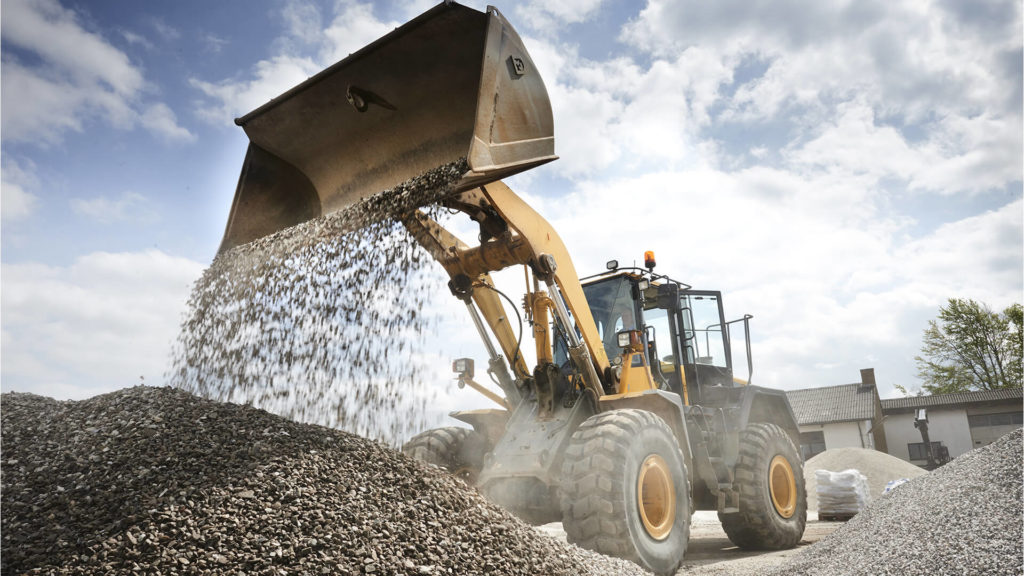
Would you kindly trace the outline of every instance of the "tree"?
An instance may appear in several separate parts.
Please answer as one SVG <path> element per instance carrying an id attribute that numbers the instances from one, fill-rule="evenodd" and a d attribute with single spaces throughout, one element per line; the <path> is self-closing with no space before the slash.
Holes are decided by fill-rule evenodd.
<path id="1" fill-rule="evenodd" d="M 1018 388 L 1022 386 L 1022 356 L 1024 352 L 1024 310 L 1020 304 L 1013 304 L 1000 313 L 993 312 L 987 305 L 968 299 L 950 298 L 946 306 L 941 306 L 937 320 L 931 320 L 924 334 L 921 355 L 915 358 L 924 390 L 932 394 L 950 393 L 974 390 L 989 390 L 1005 388 Z"/>

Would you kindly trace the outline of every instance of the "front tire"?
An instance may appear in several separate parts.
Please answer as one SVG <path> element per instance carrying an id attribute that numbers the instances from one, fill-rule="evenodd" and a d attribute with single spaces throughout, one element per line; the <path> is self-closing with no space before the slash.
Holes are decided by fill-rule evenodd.
<path id="1" fill-rule="evenodd" d="M 444 427 L 425 431 L 415 436 L 401 448 L 404 453 L 419 460 L 443 468 L 473 486 L 483 464 L 483 459 L 487 449 L 484 437 L 474 430 L 460 427 Z"/>
<path id="2" fill-rule="evenodd" d="M 739 493 L 739 512 L 730 514 L 718 513 L 723 527 L 731 542 L 744 549 L 773 550 L 791 548 L 798 544 L 805 530 L 807 505 L 801 458 L 788 434 L 778 425 L 766 423 L 755 423 L 747 426 L 741 434 L 739 442 L 739 456 L 736 467 L 734 486 Z"/>
<path id="3" fill-rule="evenodd" d="M 633 409 L 620 409 L 592 416 L 582 423 L 573 435 L 566 451 L 561 482 L 563 526 L 570 542 L 601 553 L 630 560 L 658 574 L 674 574 L 681 564 L 689 538 L 690 516 L 690 496 L 685 464 L 678 444 L 670 428 L 660 417 L 648 411 Z"/>

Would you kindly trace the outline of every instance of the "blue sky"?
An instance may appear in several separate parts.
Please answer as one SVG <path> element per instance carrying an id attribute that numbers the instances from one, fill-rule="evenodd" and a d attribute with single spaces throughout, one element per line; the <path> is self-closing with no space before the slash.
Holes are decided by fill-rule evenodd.
<path id="1" fill-rule="evenodd" d="M 926 323 L 948 297 L 976 298 L 998 308 L 1022 300 L 1022 45 L 1019 1 L 674 1 L 530 0 L 499 7 L 516 27 L 545 79 L 555 112 L 557 161 L 509 181 L 558 228 L 583 272 L 601 270 L 606 259 L 635 260 L 650 248 L 658 253 L 659 269 L 698 287 L 723 289 L 727 315 L 753 314 L 755 377 L 761 384 L 792 389 L 856 381 L 859 368 L 874 367 L 884 396 L 916 381 L 913 361 Z M 6 0 L 2 10 L 2 248 L 2 360 L 0 387 L 64 398 L 82 398 L 139 382 L 159 383 L 190 286 L 212 258 L 221 239 L 247 141 L 232 120 L 428 8 L 429 2 L 188 1 L 160 2 Z M 440 356 L 481 355 L 468 337 L 455 339 Z M 460 316 L 450 329 L 468 331 Z"/>

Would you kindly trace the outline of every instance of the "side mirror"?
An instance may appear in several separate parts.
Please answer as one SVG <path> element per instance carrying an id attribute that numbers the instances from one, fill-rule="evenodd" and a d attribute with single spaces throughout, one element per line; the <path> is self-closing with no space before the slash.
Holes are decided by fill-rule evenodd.
<path id="1" fill-rule="evenodd" d="M 673 283 L 667 283 L 658 286 L 657 302 L 658 308 L 672 311 L 680 310 L 679 286 Z"/>

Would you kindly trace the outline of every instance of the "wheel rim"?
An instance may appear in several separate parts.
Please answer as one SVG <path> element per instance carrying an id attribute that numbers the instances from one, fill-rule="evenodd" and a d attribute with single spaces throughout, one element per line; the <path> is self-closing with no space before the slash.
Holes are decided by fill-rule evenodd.
<path id="1" fill-rule="evenodd" d="M 664 540 L 670 533 L 674 524 L 676 504 L 674 483 L 671 472 L 665 461 L 660 455 L 652 454 L 646 458 L 641 466 L 638 478 L 637 489 L 638 505 L 643 526 L 650 537 L 656 540 Z"/>
<path id="2" fill-rule="evenodd" d="M 478 474 L 478 470 L 468 466 L 463 466 L 452 471 L 453 475 L 464 480 L 468 485 L 475 486 L 476 481 Z"/>
<path id="3" fill-rule="evenodd" d="M 795 514 L 797 499 L 797 492 L 794 472 L 788 460 L 783 455 L 776 455 L 769 464 L 769 489 L 773 505 L 777 513 L 784 518 L 791 518 Z"/>

